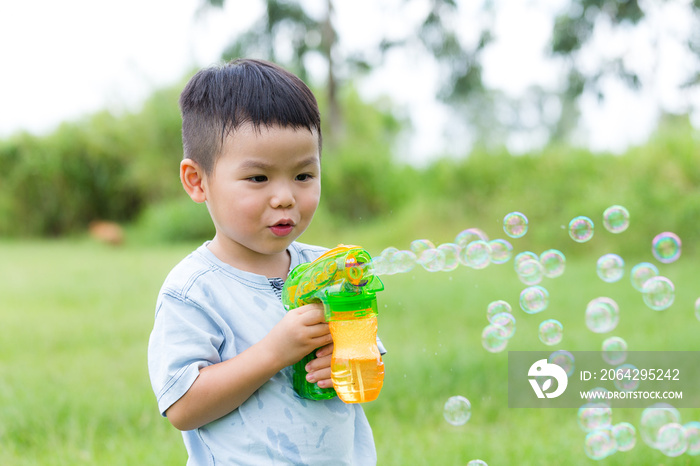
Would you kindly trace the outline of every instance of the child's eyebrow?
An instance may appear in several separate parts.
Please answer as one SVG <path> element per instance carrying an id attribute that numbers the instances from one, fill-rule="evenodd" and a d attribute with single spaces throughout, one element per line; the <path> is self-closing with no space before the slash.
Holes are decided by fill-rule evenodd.
<path id="1" fill-rule="evenodd" d="M 314 156 L 313 156 L 300 161 L 297 165 L 298 168 L 304 167 L 310 165 L 319 165 L 319 161 L 318 157 Z"/>
<path id="2" fill-rule="evenodd" d="M 250 159 L 242 162 L 239 166 L 240 169 L 247 170 L 268 170 L 274 168 L 274 165 L 258 160 Z M 309 157 L 298 162 L 295 166 L 297 169 L 311 165 L 319 165 L 319 161 L 317 157 Z"/>
<path id="3" fill-rule="evenodd" d="M 256 160 L 249 159 L 244 161 L 240 164 L 239 168 L 246 170 L 254 170 L 258 169 L 260 170 L 264 170 L 268 169 L 272 167 L 272 165 L 267 163 Z"/>

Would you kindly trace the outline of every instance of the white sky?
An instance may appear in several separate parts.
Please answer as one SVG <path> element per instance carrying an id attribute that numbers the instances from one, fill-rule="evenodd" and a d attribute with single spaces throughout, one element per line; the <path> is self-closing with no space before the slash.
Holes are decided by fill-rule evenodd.
<path id="1" fill-rule="evenodd" d="M 122 0 L 118 1 L 70 0 L 0 1 L 0 138 L 22 129 L 40 133 L 48 131 L 63 121 L 105 108 L 133 108 L 154 89 L 180 80 L 188 70 L 216 62 L 224 46 L 248 27 L 261 11 L 261 2 L 227 2 L 225 10 L 212 10 L 195 19 L 200 0 Z M 532 83 L 553 84 L 558 77 L 556 67 L 541 60 L 552 22 L 551 15 L 526 0 L 500 0 L 501 9 L 496 26 L 498 42 L 485 57 L 485 80 L 515 97 Z M 383 72 L 364 82 L 361 88 L 368 97 L 388 94 L 400 105 L 410 109 L 416 131 L 409 158 L 419 163 L 450 146 L 443 131 L 449 118 L 435 101 L 437 70 L 427 62 L 404 56 L 392 58 Z M 620 151 L 629 144 L 643 142 L 655 125 L 655 102 L 669 102 L 679 97 L 663 95 L 661 90 L 641 100 L 622 88 L 618 88 L 604 110 L 591 100 L 583 101 L 585 130 L 580 139 L 594 149 Z M 336 25 L 346 48 L 357 49 L 374 44 L 373 31 L 387 31 L 399 37 L 421 16 L 423 5 L 416 1 L 399 10 L 399 0 L 388 0 L 380 3 L 370 0 L 355 0 L 351 2 L 336 2 Z M 684 59 L 673 47 L 661 56 L 665 62 L 651 65 L 669 72 L 656 73 L 660 85 L 673 80 L 674 71 Z M 470 34 L 470 24 L 479 19 L 468 5 L 458 23 L 464 25 L 464 34 Z M 660 13 L 653 27 L 659 30 L 671 23 L 673 28 L 683 27 L 682 21 L 668 21 Z M 538 5 L 553 11 L 564 0 L 538 0 Z M 649 66 L 641 49 L 640 66 Z"/>

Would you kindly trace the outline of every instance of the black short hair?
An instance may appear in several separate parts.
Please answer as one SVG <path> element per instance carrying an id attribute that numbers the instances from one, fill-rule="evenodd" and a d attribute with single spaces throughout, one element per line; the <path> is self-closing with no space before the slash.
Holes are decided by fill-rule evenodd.
<path id="1" fill-rule="evenodd" d="M 263 60 L 247 59 L 236 59 L 222 65 L 217 65 L 202 69 L 193 76 L 182 91 L 179 102 L 182 116 L 182 134 L 184 157 L 192 159 L 200 165 L 206 174 L 211 174 L 222 147 L 225 138 L 244 124 L 251 124 L 256 129 L 277 125 L 282 127 L 305 128 L 318 134 L 320 151 L 322 141 L 320 115 L 317 102 L 312 92 L 301 79 L 277 65 Z"/>

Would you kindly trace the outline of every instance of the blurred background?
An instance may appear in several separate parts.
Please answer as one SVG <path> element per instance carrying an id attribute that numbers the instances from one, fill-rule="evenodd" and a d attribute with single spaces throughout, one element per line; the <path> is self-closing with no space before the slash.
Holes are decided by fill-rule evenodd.
<path id="1" fill-rule="evenodd" d="M 700 214 L 700 0 L 415 0 L 357 1 L 309 0 L 65 1 L 1 2 L 0 8 L 0 163 L 4 170 L 0 186 L 0 414 L 0 456 L 5 464 L 138 464 L 183 464 L 183 451 L 177 433 L 158 417 L 145 370 L 145 351 L 156 293 L 170 267 L 214 233 L 205 206 L 194 204 L 181 189 L 177 168 L 182 155 L 178 98 L 185 83 L 199 68 L 240 56 L 273 60 L 302 77 L 316 93 L 322 112 L 324 138 L 322 203 L 303 241 L 331 247 L 340 242 L 360 244 L 375 255 L 390 245 L 405 250 L 414 238 L 450 243 L 461 230 L 477 226 L 492 238 L 503 236 L 503 216 L 517 210 L 529 218 L 528 234 L 514 242 L 517 251 L 563 250 L 572 271 L 559 307 L 572 312 L 597 294 L 612 292 L 590 272 L 601 253 L 616 252 L 629 264 L 651 258 L 650 241 L 661 231 L 673 231 L 682 239 L 683 259 L 664 271 L 680 289 L 676 304 L 666 313 L 646 313 L 634 292 L 615 297 L 641 315 L 620 328 L 632 348 L 699 350 L 692 302 L 698 297 L 696 261 Z M 415 391 L 387 378 L 386 394 L 366 409 L 376 429 L 381 464 L 429 464 L 439 450 L 441 464 L 464 464 L 481 452 L 499 464 L 556 464 L 563 454 L 570 464 L 589 464 L 575 413 L 564 422 L 557 413 L 514 414 L 503 404 L 505 354 L 485 356 L 480 340 L 485 305 L 510 294 L 515 308 L 522 283 L 505 279 L 503 267 L 476 276 L 468 269 L 448 278 L 417 272 L 387 277 L 387 307 L 384 339 L 394 348 L 411 347 L 406 360 L 393 349 L 395 371 L 423 388 Z M 441 404 L 449 397 L 473 390 L 474 417 L 462 430 L 444 424 Z M 600 226 L 602 212 L 611 205 L 623 205 L 630 211 L 630 228 L 622 235 L 609 235 Z M 693 464 L 687 454 L 675 463 L 655 450 L 638 448 L 633 458 L 615 455 L 605 464 Z M 593 242 L 573 244 L 565 228 L 579 214 L 592 218 L 598 228 Z M 568 350 L 598 350 L 601 342 L 577 319 L 565 345 Z M 463 335 L 449 325 L 468 308 Z M 441 358 L 414 365 L 415 358 L 427 352 Z M 396 457 L 394 432 L 402 437 L 403 454 Z M 528 429 L 551 439 L 532 444 Z M 531 349 L 530 339 L 512 344 L 515 349 Z M 430 293 L 415 285 L 415 280 L 430 282 Z M 456 374 L 480 374 L 465 381 Z M 460 345 L 444 343 L 452 335 Z M 415 397 L 427 393 L 428 404 Z"/>
<path id="2" fill-rule="evenodd" d="M 323 109 L 325 139 L 323 220 L 359 223 L 402 216 L 444 215 L 460 224 L 501 220 L 511 198 L 534 219 L 563 209 L 565 217 L 588 206 L 597 211 L 608 203 L 627 204 L 630 210 L 645 209 L 637 233 L 648 235 L 662 212 L 669 227 L 686 234 L 696 229 L 699 174 L 695 146 L 699 99 L 700 7 L 689 0 L 651 2 L 629 0 L 435 1 L 337 2 L 317 0 L 236 3 L 223 1 L 153 2 L 71 2 L 5 3 L 0 7 L 3 73 L 0 94 L 0 157 L 6 170 L 0 200 L 0 234 L 7 236 L 58 236 L 83 232 L 93 220 L 111 220 L 163 240 L 210 236 L 206 221 L 183 223 L 176 213 L 197 210 L 180 191 L 176 167 L 181 155 L 177 98 L 184 83 L 199 67 L 240 56 L 272 59 L 303 77 L 315 91 Z M 538 202 L 523 205 L 528 196 L 542 196 Z M 440 199 L 441 208 L 425 207 Z"/>

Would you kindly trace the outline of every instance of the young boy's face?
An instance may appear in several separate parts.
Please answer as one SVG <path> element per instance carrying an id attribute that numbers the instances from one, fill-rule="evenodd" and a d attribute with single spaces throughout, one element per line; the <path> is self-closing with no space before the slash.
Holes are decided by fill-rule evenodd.
<path id="1" fill-rule="evenodd" d="M 204 176 L 202 182 L 208 208 L 216 228 L 215 247 L 229 258 L 254 263 L 262 259 L 270 259 L 286 253 L 286 248 L 305 231 L 311 221 L 320 199 L 320 158 L 317 134 L 304 128 L 262 127 L 258 130 L 249 125 L 244 125 L 225 139 L 220 156 L 210 176 Z"/>

